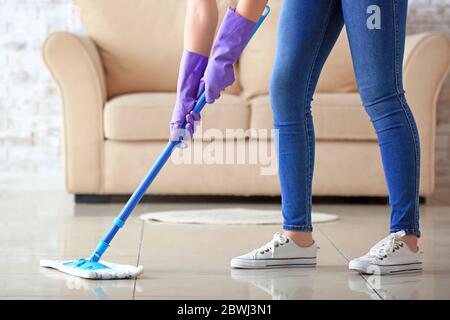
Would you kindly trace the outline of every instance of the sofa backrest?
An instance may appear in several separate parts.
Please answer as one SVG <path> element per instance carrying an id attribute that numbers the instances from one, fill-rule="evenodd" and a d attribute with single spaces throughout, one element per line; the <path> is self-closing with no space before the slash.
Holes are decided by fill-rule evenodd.
<path id="1" fill-rule="evenodd" d="M 276 34 L 278 26 L 278 20 L 282 5 L 283 0 L 270 0 L 271 13 L 242 55 L 239 64 L 239 71 L 240 85 L 243 92 L 244 96 L 248 98 L 264 94 L 268 94 L 269 88 L 269 83 L 275 54 L 276 38 Z M 346 33 L 344 28 L 324 67 L 315 92 L 357 92 L 357 86 L 355 81 L 352 62 L 349 48 Z"/>
<path id="2" fill-rule="evenodd" d="M 98 47 L 105 71 L 108 98 L 126 93 L 154 91 L 159 92 L 172 92 L 176 90 L 179 63 L 183 48 L 183 32 L 187 0 L 74 0 L 75 4 L 79 7 L 83 23 L 87 31 Z M 243 54 L 239 63 L 239 73 L 237 77 L 243 93 L 247 98 L 268 93 L 269 83 L 275 51 L 275 44 L 279 13 L 283 0 L 270 0 L 271 13 Z M 357 90 L 346 36 L 344 31 L 325 65 L 317 88 L 317 92 L 349 92 Z M 221 20 L 228 6 L 237 2 L 237 0 L 217 0 Z M 230 91 L 236 93 L 236 86 Z"/>
<path id="3" fill-rule="evenodd" d="M 152 91 L 176 91 L 178 70 L 183 48 L 183 32 L 187 0 L 74 0 L 75 4 L 79 7 L 82 21 L 89 35 L 94 41 L 98 47 L 105 70 L 108 95 L 109 98 L 126 93 Z M 232 0 L 217 0 L 222 18 Z"/>

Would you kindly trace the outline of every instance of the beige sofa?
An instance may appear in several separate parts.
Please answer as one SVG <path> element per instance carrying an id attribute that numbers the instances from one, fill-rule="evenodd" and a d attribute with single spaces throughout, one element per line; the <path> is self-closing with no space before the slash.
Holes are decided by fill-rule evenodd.
<path id="1" fill-rule="evenodd" d="M 89 37 L 62 32 L 50 34 L 43 48 L 45 60 L 61 90 L 64 119 L 64 158 L 66 187 L 69 192 L 78 195 L 110 195 L 131 193 L 167 143 L 169 121 L 175 98 L 178 67 L 182 51 L 185 1 L 173 0 L 76 0 Z M 387 192 L 376 137 L 368 117 L 361 105 L 354 77 L 346 36 L 343 32 L 322 73 L 313 104 L 317 146 L 313 190 L 314 195 L 341 196 L 386 196 Z M 203 130 L 215 128 L 225 135 L 224 139 L 202 136 L 204 147 L 225 142 L 234 142 L 238 148 L 254 141 L 273 146 L 273 138 L 255 130 L 247 132 L 246 136 L 226 135 L 225 129 L 272 129 L 272 117 L 268 94 L 268 88 L 275 48 L 276 27 L 281 1 L 271 0 L 272 13 L 243 54 L 236 69 L 237 84 L 230 88 L 215 105 L 206 107 L 203 116 Z M 427 196 L 434 190 L 435 155 L 436 101 L 450 64 L 450 41 L 444 34 L 426 33 L 407 37 L 404 65 L 404 82 L 406 94 L 418 124 L 422 150 L 420 195 Z M 192 164 L 178 165 L 170 160 L 148 192 L 152 194 L 193 195 L 279 195 L 278 177 L 274 175 L 262 175 L 260 164 Z M 231 1 L 221 0 L 219 4 L 222 15 Z"/>

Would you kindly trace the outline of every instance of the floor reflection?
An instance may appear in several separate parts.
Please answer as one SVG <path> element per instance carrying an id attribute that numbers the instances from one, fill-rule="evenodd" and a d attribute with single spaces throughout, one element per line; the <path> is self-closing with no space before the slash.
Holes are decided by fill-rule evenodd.
<path id="1" fill-rule="evenodd" d="M 89 292 L 91 293 L 90 298 L 98 300 L 109 300 L 115 297 L 123 297 L 123 292 L 132 292 L 133 288 L 135 288 L 136 292 L 142 292 L 142 289 L 134 279 L 110 280 L 91 280 L 69 275 L 53 270 L 44 269 L 39 272 L 49 279 L 59 282 L 64 282 L 67 290 L 81 291 L 80 296 L 89 296 Z M 110 291 L 116 291 L 112 294 L 109 294 Z"/>
<path id="2" fill-rule="evenodd" d="M 272 296 L 273 300 L 311 299 L 314 292 L 312 275 L 316 273 L 315 268 L 309 268 L 301 269 L 281 269 L 255 270 L 231 269 L 231 275 L 232 279 L 237 281 L 246 282 L 262 290 Z"/>
<path id="3" fill-rule="evenodd" d="M 402 300 L 417 299 L 419 287 L 422 279 L 422 272 L 415 272 L 411 273 L 407 273 L 392 275 L 364 275 L 366 282 L 356 281 L 354 279 L 349 278 L 349 288 L 354 291 L 367 293 L 370 298 L 376 299 L 380 298 L 386 300 Z"/>

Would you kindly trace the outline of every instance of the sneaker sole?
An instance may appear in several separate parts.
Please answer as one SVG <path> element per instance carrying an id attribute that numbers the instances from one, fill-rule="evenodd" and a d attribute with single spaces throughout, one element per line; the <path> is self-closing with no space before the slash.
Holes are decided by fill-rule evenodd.
<path id="1" fill-rule="evenodd" d="M 232 268 L 243 269 L 256 269 L 279 268 L 312 268 L 316 266 L 316 257 L 312 258 L 300 258 L 278 259 L 266 259 L 264 260 L 260 259 L 256 260 L 238 259 L 232 259 L 230 264 Z"/>
<path id="2" fill-rule="evenodd" d="M 422 271 L 422 262 L 402 264 L 390 265 L 385 266 L 372 264 L 358 261 L 349 261 L 349 269 L 365 274 L 393 274 L 407 272 L 418 272 Z"/>

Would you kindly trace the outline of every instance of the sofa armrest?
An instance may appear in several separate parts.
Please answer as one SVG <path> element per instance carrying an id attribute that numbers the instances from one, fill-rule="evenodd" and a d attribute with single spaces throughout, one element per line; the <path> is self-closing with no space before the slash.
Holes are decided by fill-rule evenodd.
<path id="1" fill-rule="evenodd" d="M 103 109 L 107 96 L 104 71 L 98 51 L 94 43 L 89 38 L 63 32 L 58 32 L 50 35 L 45 42 L 43 48 L 44 59 L 53 77 L 59 86 L 63 105 L 64 131 L 64 158 L 66 187 L 69 192 L 76 190 L 82 190 L 88 193 L 98 193 L 101 188 L 101 162 L 104 137 L 103 132 Z"/>
<path id="2" fill-rule="evenodd" d="M 438 33 L 422 33 L 407 37 L 405 46 L 404 73 L 404 86 L 408 101 L 416 120 L 420 136 L 422 159 L 421 187 L 422 193 L 428 195 L 434 190 L 435 164 L 436 109 L 436 105 L 442 85 L 448 74 L 450 63 L 450 40 L 447 35 Z"/>

